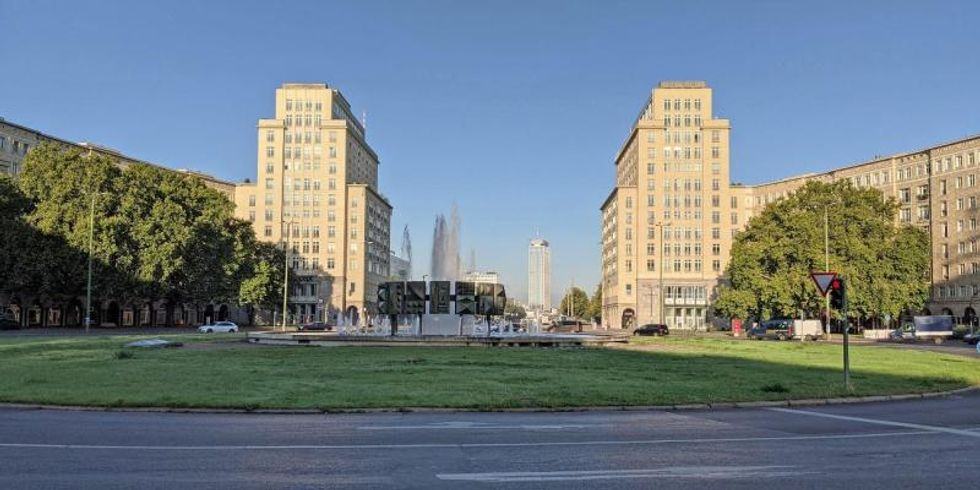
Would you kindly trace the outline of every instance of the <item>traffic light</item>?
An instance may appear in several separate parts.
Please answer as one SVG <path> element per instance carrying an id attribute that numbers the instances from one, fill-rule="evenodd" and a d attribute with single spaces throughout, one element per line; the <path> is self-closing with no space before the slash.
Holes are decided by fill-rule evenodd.
<path id="1" fill-rule="evenodd" d="M 435 314 L 450 314 L 451 293 L 450 288 L 451 283 L 448 281 L 432 281 L 430 284 L 430 313 Z"/>
<path id="2" fill-rule="evenodd" d="M 455 286 L 455 312 L 459 315 L 473 315 L 477 314 L 475 290 L 475 284 L 471 282 L 456 281 Z"/>
<path id="3" fill-rule="evenodd" d="M 378 284 L 377 297 L 378 312 L 381 314 L 388 314 L 388 310 L 390 306 L 389 295 L 389 283 L 386 282 Z"/>
<path id="4" fill-rule="evenodd" d="M 404 314 L 420 315 L 425 313 L 426 299 L 426 283 L 422 281 L 411 281 L 406 283 L 407 286 L 405 298 L 404 309 Z"/>
<path id="5" fill-rule="evenodd" d="M 477 283 L 476 288 L 477 314 L 484 315 L 494 315 L 494 283 Z"/>
<path id="6" fill-rule="evenodd" d="M 389 305 L 388 314 L 393 315 L 401 314 L 404 312 L 405 302 L 405 282 L 391 282 L 389 285 Z"/>
<path id="7" fill-rule="evenodd" d="M 838 277 L 832 280 L 830 286 L 830 306 L 839 310 L 843 309 L 846 303 L 846 286 L 843 278 Z"/>

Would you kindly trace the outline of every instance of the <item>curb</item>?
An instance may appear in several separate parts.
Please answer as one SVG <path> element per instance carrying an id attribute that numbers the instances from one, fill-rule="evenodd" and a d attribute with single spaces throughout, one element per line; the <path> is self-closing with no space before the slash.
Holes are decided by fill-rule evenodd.
<path id="1" fill-rule="evenodd" d="M 971 386 L 950 391 L 889 395 L 875 395 L 859 397 L 738 402 L 725 402 L 693 404 L 619 406 L 547 407 L 506 408 L 490 409 L 460 408 L 408 407 L 389 408 L 281 409 L 183 408 L 157 407 L 118 407 L 55 405 L 20 403 L 0 403 L 0 409 L 45 410 L 92 412 L 168 413 L 189 414 L 246 414 L 269 415 L 318 415 L 341 414 L 406 413 L 546 413 L 618 411 L 628 412 L 651 411 L 682 411 L 816 406 L 854 404 L 939 398 L 980 390 L 980 386 Z"/>

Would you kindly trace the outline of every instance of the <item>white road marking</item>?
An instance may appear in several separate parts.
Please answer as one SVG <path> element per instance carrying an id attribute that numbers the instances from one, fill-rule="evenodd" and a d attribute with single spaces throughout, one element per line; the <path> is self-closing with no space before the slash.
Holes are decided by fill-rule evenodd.
<path id="1" fill-rule="evenodd" d="M 617 440 L 495 443 L 450 443 L 330 445 L 238 445 L 182 446 L 59 444 L 27 443 L 0 443 L 0 449 L 7 448 L 87 450 L 135 450 L 158 451 L 241 451 L 264 450 L 367 450 L 390 449 L 458 449 L 483 448 L 540 447 L 581 446 L 608 446 L 739 443 L 791 441 L 838 440 L 926 435 L 933 435 L 935 431 L 907 431 L 901 432 L 796 436 L 687 439 Z"/>
<path id="2" fill-rule="evenodd" d="M 595 424 L 591 425 L 583 424 L 556 424 L 546 425 L 542 424 L 534 425 L 498 425 L 485 423 L 471 422 L 446 422 L 421 425 L 377 426 L 360 426 L 356 429 L 363 430 L 550 430 L 581 429 L 595 427 L 606 427 L 610 424 Z"/>
<path id="3" fill-rule="evenodd" d="M 802 475 L 804 472 L 797 471 L 791 466 L 680 466 L 664 468 L 631 470 L 595 470 L 573 471 L 515 472 L 437 474 L 439 480 L 491 483 L 564 481 L 615 479 L 654 478 L 685 478 L 716 479 L 774 477 L 785 477 Z"/>
<path id="4" fill-rule="evenodd" d="M 980 433 L 969 430 L 959 429 L 928 425 L 859 417 L 831 414 L 813 411 L 782 408 L 768 408 L 768 410 L 786 413 L 813 416 L 841 420 L 896 427 L 959 435 L 971 437 L 980 437 Z"/>

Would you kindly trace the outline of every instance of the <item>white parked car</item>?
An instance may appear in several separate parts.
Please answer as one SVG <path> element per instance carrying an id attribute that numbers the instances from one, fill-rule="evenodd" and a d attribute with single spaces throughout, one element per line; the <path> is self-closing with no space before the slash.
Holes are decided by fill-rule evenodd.
<path id="1" fill-rule="evenodd" d="M 220 321 L 210 325 L 203 325 L 197 328 L 200 333 L 212 333 L 216 332 L 233 333 L 240 331 L 238 325 L 229 321 Z"/>

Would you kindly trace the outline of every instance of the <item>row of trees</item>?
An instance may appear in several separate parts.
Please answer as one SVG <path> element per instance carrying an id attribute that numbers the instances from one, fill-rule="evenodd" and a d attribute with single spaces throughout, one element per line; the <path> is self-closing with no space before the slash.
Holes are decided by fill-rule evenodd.
<path id="1" fill-rule="evenodd" d="M 602 294 L 601 285 L 596 288 L 591 300 L 585 291 L 577 287 L 573 287 L 567 291 L 560 303 L 559 309 L 559 313 L 563 315 L 600 322 L 602 315 Z"/>
<path id="2" fill-rule="evenodd" d="M 176 304 L 238 303 L 251 309 L 273 307 L 281 296 L 284 261 L 283 251 L 273 245 L 257 241 L 249 223 L 234 218 L 234 204 L 221 193 L 207 186 L 198 178 L 143 164 L 134 164 L 121 169 L 110 157 L 42 144 L 29 152 L 18 181 L 0 180 L 0 270 L 0 291 L 10 296 L 27 295 L 63 301 L 84 294 L 88 253 L 93 257 L 93 289 L 95 298 L 114 299 L 123 303 L 164 300 Z"/>
<path id="3" fill-rule="evenodd" d="M 928 298 L 930 262 L 929 236 L 922 229 L 908 225 L 896 225 L 899 204 L 892 198 L 886 198 L 879 190 L 856 188 L 848 180 L 832 183 L 810 182 L 792 194 L 765 207 L 734 240 L 727 272 L 730 285 L 721 289 L 713 307 L 716 314 L 731 318 L 794 316 L 820 317 L 825 303 L 810 278 L 811 271 L 826 269 L 824 225 L 826 215 L 828 235 L 830 269 L 848 278 L 849 317 L 873 320 L 899 317 L 903 312 L 919 312 Z"/>

